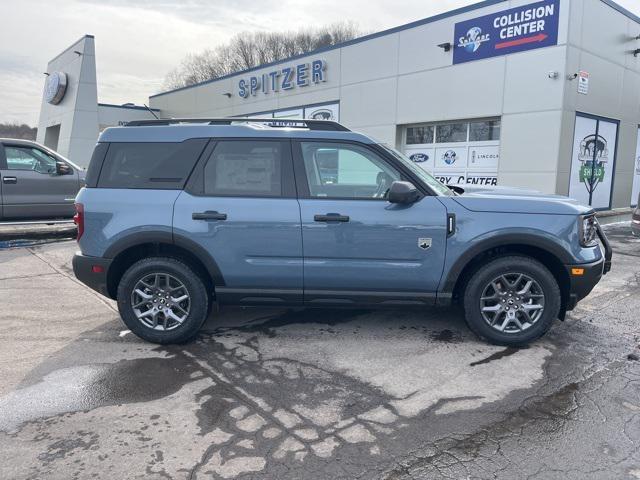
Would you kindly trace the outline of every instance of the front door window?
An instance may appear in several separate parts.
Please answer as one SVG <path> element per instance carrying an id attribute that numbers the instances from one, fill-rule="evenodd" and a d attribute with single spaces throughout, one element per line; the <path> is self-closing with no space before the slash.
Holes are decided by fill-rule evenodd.
<path id="1" fill-rule="evenodd" d="M 6 146 L 5 150 L 7 162 L 7 166 L 9 170 L 20 170 L 33 171 L 44 174 L 52 174 L 56 172 L 56 160 L 52 157 L 34 148 L 24 147 Z"/>
<path id="2" fill-rule="evenodd" d="M 356 145 L 325 142 L 302 142 L 301 146 L 310 196 L 318 198 L 363 199 L 385 199 L 392 182 L 401 179 L 400 173 L 376 154 L 364 147 Z"/>

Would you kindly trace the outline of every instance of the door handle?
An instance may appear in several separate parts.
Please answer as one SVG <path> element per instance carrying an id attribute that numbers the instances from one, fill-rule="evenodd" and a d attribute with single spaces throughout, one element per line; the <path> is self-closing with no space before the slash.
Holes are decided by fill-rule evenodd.
<path id="1" fill-rule="evenodd" d="M 227 214 L 223 213 L 220 213 L 216 211 L 207 211 L 203 212 L 196 212 L 192 214 L 192 220 L 202 220 L 206 221 L 211 220 L 227 220 Z"/>
<path id="2" fill-rule="evenodd" d="M 314 221 L 319 222 L 349 222 L 350 218 L 349 216 L 339 214 L 335 213 L 331 213 L 323 215 L 319 214 L 314 215 Z"/>
<path id="3" fill-rule="evenodd" d="M 17 177 L 11 176 L 6 176 L 4 177 L 3 178 L 3 183 L 8 184 L 17 184 Z"/>

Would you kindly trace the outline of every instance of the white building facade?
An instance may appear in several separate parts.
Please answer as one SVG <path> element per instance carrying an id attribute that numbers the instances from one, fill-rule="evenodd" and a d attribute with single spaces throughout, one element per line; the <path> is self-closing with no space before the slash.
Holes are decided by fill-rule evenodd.
<path id="1" fill-rule="evenodd" d="M 525 187 L 552 193 L 569 194 L 602 210 L 636 204 L 640 180 L 638 132 L 640 121 L 640 57 L 632 53 L 640 47 L 640 19 L 611 2 L 602 0 L 488 1 L 358 39 L 338 46 L 210 82 L 152 96 L 149 103 L 166 117 L 204 117 L 270 115 L 293 118 L 315 115 L 319 118 L 334 118 L 354 130 L 362 131 L 403 150 L 423 167 L 448 183 L 496 184 Z"/>
<path id="2" fill-rule="evenodd" d="M 335 119 L 348 127 L 400 148 L 414 161 L 446 183 L 516 186 L 571 196 L 602 210 L 628 207 L 636 204 L 640 185 L 640 19 L 609 0 L 487 0 L 477 4 L 307 54 L 207 82 L 150 96 L 149 104 L 160 117 L 236 117 L 265 116 L 284 119 L 307 118 Z"/>

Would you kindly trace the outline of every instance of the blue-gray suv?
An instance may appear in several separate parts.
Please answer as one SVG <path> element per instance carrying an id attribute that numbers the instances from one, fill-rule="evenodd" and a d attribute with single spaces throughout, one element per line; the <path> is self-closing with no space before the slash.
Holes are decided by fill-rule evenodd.
<path id="1" fill-rule="evenodd" d="M 123 127 L 106 129 L 101 135 L 87 171 L 86 184 L 76 199 L 79 248 L 72 265 L 78 279 L 109 298 L 116 299 L 123 322 L 139 337 L 157 343 L 185 342 L 195 336 L 214 305 L 338 307 L 425 307 L 462 303 L 470 330 L 489 341 L 501 345 L 525 345 L 544 334 L 556 318 L 561 318 L 589 293 L 611 265 L 611 248 L 591 209 L 564 197 L 496 189 L 476 192 L 447 188 L 396 150 L 330 121 L 275 121 L 271 119 L 184 119 L 133 122 Z"/>

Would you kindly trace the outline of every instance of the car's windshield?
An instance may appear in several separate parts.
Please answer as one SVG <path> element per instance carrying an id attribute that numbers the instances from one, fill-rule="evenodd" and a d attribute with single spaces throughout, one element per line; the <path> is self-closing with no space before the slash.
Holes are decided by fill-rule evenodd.
<path id="1" fill-rule="evenodd" d="M 445 196 L 451 196 L 455 194 L 447 187 L 423 169 L 418 166 L 403 154 L 387 144 L 380 144 L 380 146 L 390 153 L 414 173 L 437 194 Z"/>

